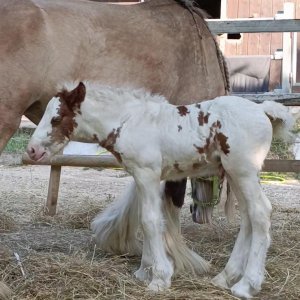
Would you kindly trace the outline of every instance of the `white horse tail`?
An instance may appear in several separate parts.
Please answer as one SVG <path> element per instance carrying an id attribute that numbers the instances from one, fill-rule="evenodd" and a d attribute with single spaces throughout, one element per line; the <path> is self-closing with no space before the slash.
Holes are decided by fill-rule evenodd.
<path id="1" fill-rule="evenodd" d="M 164 195 L 164 184 L 161 185 L 162 192 L 163 204 L 163 212 L 165 220 L 164 237 L 165 248 L 168 254 L 172 258 L 174 265 L 175 273 L 184 272 L 200 274 L 210 271 L 209 270 L 211 264 L 193 251 L 188 248 L 180 231 L 180 223 L 179 219 L 180 209 L 174 206 L 171 198 Z"/>
<path id="2" fill-rule="evenodd" d="M 273 128 L 273 136 L 287 142 L 292 142 L 295 138 L 294 134 L 292 132 L 297 116 L 293 116 L 289 109 L 281 104 L 271 101 L 265 101 L 261 104 L 263 107 L 263 109 L 266 114 L 269 118 L 272 124 Z"/>
<path id="3" fill-rule="evenodd" d="M 227 178 L 228 174 L 226 174 L 223 180 L 222 185 L 219 196 L 220 198 L 219 205 L 218 203 L 218 208 L 219 210 L 224 212 L 226 217 L 229 222 L 232 222 L 236 220 L 236 210 L 235 205 L 237 201 L 235 194 L 234 194 L 232 189 L 230 186 Z"/>
<path id="4" fill-rule="evenodd" d="M 137 231 L 140 223 L 139 216 L 138 202 L 135 182 L 133 181 L 127 188 L 127 190 L 121 195 L 119 199 L 106 208 L 103 212 L 99 213 L 91 223 L 91 228 L 93 232 L 96 243 L 101 249 L 116 254 L 140 255 L 142 252 L 142 246 L 141 241 L 137 239 Z"/>

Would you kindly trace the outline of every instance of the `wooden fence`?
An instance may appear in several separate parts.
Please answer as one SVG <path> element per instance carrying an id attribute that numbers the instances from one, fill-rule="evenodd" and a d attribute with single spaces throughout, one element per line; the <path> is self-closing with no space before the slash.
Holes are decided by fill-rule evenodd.
<path id="1" fill-rule="evenodd" d="M 300 19 L 284 19 L 264 18 L 258 18 L 260 19 L 252 18 L 247 19 L 230 19 L 226 20 L 208 19 L 207 21 L 209 28 L 213 34 L 220 34 L 227 33 L 231 34 L 242 33 L 250 33 L 273 32 L 300 32 Z"/>
<path id="2" fill-rule="evenodd" d="M 120 167 L 120 165 L 112 155 L 89 156 L 77 155 L 58 155 L 47 161 L 39 162 L 34 162 L 29 159 L 27 155 L 23 155 L 23 164 L 46 165 L 51 165 L 50 177 L 48 191 L 47 201 L 46 205 L 48 210 L 48 215 L 55 215 L 57 203 L 60 182 L 61 170 L 62 166 L 87 167 L 100 167 L 109 168 Z M 285 20 L 263 19 L 241 19 L 237 20 L 207 20 L 208 25 L 212 32 L 216 34 L 223 33 L 262 32 L 296 32 L 300 31 L 300 20 Z M 300 94 L 288 94 L 282 95 L 278 94 L 256 95 L 240 95 L 256 102 L 261 102 L 267 100 L 271 100 L 293 106 L 298 104 L 300 107 Z M 300 160 L 266 160 L 264 166 L 263 171 L 292 172 L 300 173 Z"/>

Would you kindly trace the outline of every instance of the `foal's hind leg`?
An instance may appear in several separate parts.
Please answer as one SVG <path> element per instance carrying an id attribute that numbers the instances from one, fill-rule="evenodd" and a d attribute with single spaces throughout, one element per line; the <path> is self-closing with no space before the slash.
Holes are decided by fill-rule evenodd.
<path id="1" fill-rule="evenodd" d="M 256 174 L 251 176 L 239 178 L 235 183 L 237 185 L 246 204 L 252 230 L 252 234 L 251 245 L 249 251 L 247 264 L 246 264 L 243 276 L 231 289 L 232 292 L 235 296 L 249 298 L 256 294 L 260 291 L 264 278 L 266 254 L 270 244 L 270 219 L 272 207 L 270 202 L 263 192 Z"/>
<path id="2" fill-rule="evenodd" d="M 247 263 L 249 250 L 251 243 L 251 233 L 252 231 L 246 203 L 240 191 L 228 175 L 227 176 L 228 181 L 238 201 L 240 214 L 241 217 L 240 230 L 238 235 L 233 249 L 229 259 L 223 271 L 215 277 L 212 281 L 213 284 L 224 288 L 229 288 L 235 283 L 243 276 L 245 267 Z"/>

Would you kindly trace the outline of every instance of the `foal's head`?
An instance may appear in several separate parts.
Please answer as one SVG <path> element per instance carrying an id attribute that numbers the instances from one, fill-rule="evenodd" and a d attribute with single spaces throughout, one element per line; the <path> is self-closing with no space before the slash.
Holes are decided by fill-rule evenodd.
<path id="1" fill-rule="evenodd" d="M 76 127 L 77 127 L 76 116 L 81 113 L 80 109 L 81 105 L 85 98 L 86 90 L 85 86 L 81 81 L 76 88 L 70 91 L 64 89 L 58 93 L 55 97 L 51 99 L 42 118 L 31 139 L 27 148 L 27 152 L 31 159 L 35 160 L 39 160 L 47 156 L 51 156 L 61 151 L 70 140 Z"/>

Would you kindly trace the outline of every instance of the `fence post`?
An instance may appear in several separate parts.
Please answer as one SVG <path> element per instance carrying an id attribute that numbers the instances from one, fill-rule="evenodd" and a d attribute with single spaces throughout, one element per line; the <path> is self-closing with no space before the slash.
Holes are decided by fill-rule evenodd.
<path id="1" fill-rule="evenodd" d="M 61 166 L 51 166 L 49 184 L 48 188 L 48 192 L 46 204 L 46 214 L 53 216 L 56 214 L 56 209 L 57 205 L 58 195 L 60 183 L 61 170 Z"/>
<path id="2" fill-rule="evenodd" d="M 283 35 L 283 50 L 282 71 L 282 91 L 285 93 L 291 93 L 292 77 L 291 79 L 292 73 L 292 34 L 294 33 L 288 32 L 284 32 Z M 294 3 L 288 2 L 289 3 L 284 3 L 284 11 L 283 18 L 286 19 L 293 19 L 294 17 Z"/>

